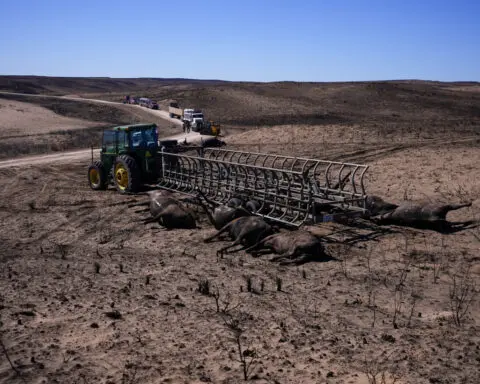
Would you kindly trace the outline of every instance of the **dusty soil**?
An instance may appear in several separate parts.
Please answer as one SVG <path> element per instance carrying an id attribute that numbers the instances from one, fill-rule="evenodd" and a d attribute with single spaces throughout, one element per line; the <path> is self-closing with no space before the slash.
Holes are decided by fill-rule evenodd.
<path id="1" fill-rule="evenodd" d="M 95 121 L 72 117 L 63 116 L 49 109 L 30 103 L 14 100 L 0 99 L 0 159 L 30 154 L 41 153 L 77 148 L 76 142 L 84 148 L 89 143 L 89 139 L 93 136 L 99 138 L 104 127 L 110 125 L 107 121 Z"/>
<path id="2" fill-rule="evenodd" d="M 126 206 L 130 202 L 143 200 L 141 196 L 119 196 L 113 189 L 95 193 L 86 186 L 86 164 L 73 159 L 67 164 L 49 164 L 0 169 L 0 328 L 1 336 L 0 383 L 195 383 L 199 382 L 234 383 L 244 381 L 232 320 L 239 322 L 241 356 L 249 364 L 248 379 L 261 383 L 368 383 L 374 374 L 378 383 L 384 374 L 386 382 L 409 383 L 477 383 L 480 360 L 480 263 L 480 227 L 448 234 L 395 226 L 378 227 L 330 224 L 307 228 L 331 240 L 324 245 L 334 260 L 284 268 L 268 260 L 270 256 L 254 258 L 242 252 L 217 260 L 216 252 L 226 241 L 204 244 L 202 240 L 214 231 L 199 212 L 200 229 L 165 231 L 152 224 L 145 226 L 137 221 L 146 215 Z M 227 141 L 229 147 L 368 163 L 367 191 L 398 202 L 406 198 L 439 201 L 473 201 L 472 206 L 449 214 L 449 220 L 480 219 L 480 155 L 476 114 L 461 113 L 456 106 L 447 112 L 438 108 L 437 118 L 408 119 L 401 116 L 402 123 L 375 117 L 367 127 L 361 120 L 350 122 L 272 124 L 261 127 L 231 125 Z M 452 292 L 461 288 L 472 300 L 459 325 L 452 319 Z M 362 240 L 348 246 L 345 241 L 359 236 Z M 208 279 L 210 295 L 204 291 Z M 218 311 L 215 297 L 219 293 Z M 250 117 L 257 113 L 253 106 Z"/>
<path id="3" fill-rule="evenodd" d="M 225 324 L 225 316 L 239 317 L 244 331 L 241 341 L 242 350 L 255 350 L 258 355 L 249 375 L 263 382 L 365 382 L 366 373 L 379 363 L 378 372 L 388 372 L 401 378 L 400 382 L 475 382 L 480 353 L 478 318 L 480 311 L 478 300 L 473 302 L 461 328 L 451 323 L 449 291 L 454 275 L 470 264 L 472 280 L 479 284 L 478 256 L 480 233 L 478 229 L 448 235 L 395 227 L 396 233 L 386 233 L 372 241 L 350 247 L 340 244 L 330 244 L 327 251 L 339 260 L 308 264 L 299 268 L 280 267 L 264 258 L 256 260 L 244 253 L 216 261 L 215 251 L 221 244 L 204 245 L 202 241 L 213 229 L 203 221 L 200 230 L 163 231 L 135 222 L 142 217 L 124 204 L 135 198 L 120 196 L 112 190 L 102 193 L 91 192 L 83 181 L 84 164 L 0 170 L 3 185 L 1 217 L 2 272 L 2 340 L 14 365 L 22 376 L 16 375 L 6 360 L 2 360 L 0 377 L 3 382 L 63 382 L 84 377 L 86 382 L 122 382 L 124 376 L 133 382 L 241 382 L 242 374 L 232 331 Z M 371 182 L 371 189 L 380 191 L 388 178 L 396 201 L 407 190 L 410 198 L 422 198 L 432 192 L 436 173 L 445 178 L 454 177 L 458 190 L 441 183 L 435 193 L 445 200 L 473 199 L 474 205 L 448 218 L 480 218 L 479 184 L 470 181 L 480 177 L 478 168 L 471 169 L 467 178 L 463 172 L 463 159 L 475 156 L 472 162 L 478 161 L 478 152 L 465 147 L 458 156 L 461 166 L 456 169 L 436 160 L 423 165 L 417 175 L 395 173 L 391 163 L 425 162 L 442 148 L 412 157 L 408 150 L 371 164 L 376 176 Z M 209 279 L 212 292 L 219 288 L 222 308 L 229 303 L 228 316 L 217 313 L 214 299 L 197 291 L 201 279 Z M 402 297 L 397 329 L 392 325 L 395 292 Z M 320 228 L 325 235 L 338 230 L 338 224 Z M 351 228 L 348 237 L 370 231 Z M 252 279 L 254 293 L 247 292 L 247 277 Z M 118 310 L 121 319 L 111 319 L 106 314 Z M 407 276 L 400 289 L 395 291 L 404 270 Z M 282 291 L 277 291 L 278 278 L 282 280 Z"/>
<path id="4" fill-rule="evenodd" d="M 90 127 L 94 126 L 98 126 L 98 123 L 87 120 L 62 116 L 48 109 L 28 103 L 12 100 L 0 99 L 0 116 L 1 120 L 0 135 L 2 139 L 14 136 L 25 136 L 33 133 L 42 134 L 57 130 L 67 130 Z"/>

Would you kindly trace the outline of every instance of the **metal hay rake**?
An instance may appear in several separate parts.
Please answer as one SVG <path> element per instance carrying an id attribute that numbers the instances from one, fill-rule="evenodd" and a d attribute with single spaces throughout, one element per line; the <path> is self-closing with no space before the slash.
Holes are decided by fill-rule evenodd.
<path id="1" fill-rule="evenodd" d="M 210 199 L 224 205 L 232 197 L 256 200 L 262 205 L 256 214 L 281 223 L 298 227 L 306 223 L 313 223 L 332 220 L 332 215 L 324 215 L 325 211 L 334 211 L 346 214 L 360 214 L 364 212 L 366 195 L 363 179 L 368 166 L 363 165 L 269 154 L 211 148 L 207 148 L 194 155 L 161 151 L 162 167 L 159 188 L 195 195 L 199 190 Z"/>

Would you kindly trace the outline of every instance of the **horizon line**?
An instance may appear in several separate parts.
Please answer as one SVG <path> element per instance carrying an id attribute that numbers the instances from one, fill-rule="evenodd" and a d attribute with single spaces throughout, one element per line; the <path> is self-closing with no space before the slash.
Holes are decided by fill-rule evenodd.
<path id="1" fill-rule="evenodd" d="M 480 81 L 472 80 L 451 80 L 447 81 L 443 80 L 421 79 L 411 78 L 413 79 L 381 79 L 359 80 L 343 80 L 321 81 L 317 81 L 313 80 L 309 81 L 287 80 L 262 81 L 256 80 L 234 80 L 212 79 L 193 78 L 183 77 L 143 77 L 122 77 L 100 76 L 63 76 L 41 75 L 10 75 L 0 74 L 0 78 L 49 78 L 72 79 L 98 79 L 121 80 L 150 80 L 173 81 L 186 81 L 209 82 L 242 83 L 259 83 L 263 84 L 276 83 L 345 83 L 364 83 L 387 82 L 420 82 L 443 83 L 471 83 L 480 84 Z"/>

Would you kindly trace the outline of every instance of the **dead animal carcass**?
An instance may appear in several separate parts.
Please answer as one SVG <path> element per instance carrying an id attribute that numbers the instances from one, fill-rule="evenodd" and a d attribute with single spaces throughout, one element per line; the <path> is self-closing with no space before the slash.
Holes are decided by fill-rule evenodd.
<path id="1" fill-rule="evenodd" d="M 153 222 L 157 222 L 168 229 L 179 228 L 192 229 L 197 227 L 194 212 L 181 201 L 173 197 L 171 193 L 159 190 L 147 192 L 150 198 L 149 205 L 150 217 L 143 220 L 145 224 Z"/>
<path id="2" fill-rule="evenodd" d="M 471 222 L 464 222 L 456 223 L 448 222 L 446 218 L 447 214 L 451 211 L 471 206 L 471 202 L 459 204 L 448 204 L 425 202 L 404 201 L 395 208 L 385 213 L 372 217 L 372 220 L 379 224 L 395 224 L 423 228 L 439 230 L 448 230 L 453 224 L 466 224 Z"/>
<path id="3" fill-rule="evenodd" d="M 213 235 L 203 241 L 209 242 L 228 231 L 233 243 L 217 251 L 217 256 L 221 256 L 230 249 L 236 246 L 241 245 L 239 248 L 229 252 L 230 254 L 252 246 L 256 244 L 265 237 L 274 233 L 275 229 L 260 217 L 256 216 L 246 216 L 235 219 L 231 221 Z"/>
<path id="4" fill-rule="evenodd" d="M 269 260 L 273 261 L 277 261 L 281 264 L 294 264 L 299 265 L 311 261 L 322 261 L 330 259 L 326 253 L 323 245 L 318 237 L 305 230 L 296 230 L 298 231 L 282 232 L 268 236 L 252 247 L 257 250 L 252 251 L 252 256 L 257 256 L 263 253 L 272 251 L 279 255 Z"/>

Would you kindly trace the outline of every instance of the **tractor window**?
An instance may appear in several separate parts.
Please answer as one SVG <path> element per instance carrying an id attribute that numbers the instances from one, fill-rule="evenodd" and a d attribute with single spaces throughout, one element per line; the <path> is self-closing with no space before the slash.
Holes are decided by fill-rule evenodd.
<path id="1" fill-rule="evenodd" d="M 132 143 L 132 147 L 142 149 L 152 148 L 156 147 L 157 143 L 157 134 L 156 127 L 153 127 L 149 129 L 144 129 L 137 131 L 133 131 L 131 137 Z"/>
<path id="2" fill-rule="evenodd" d="M 104 131 L 103 136 L 103 143 L 102 148 L 103 152 L 110 153 L 114 153 L 115 151 L 115 131 Z"/>
<path id="3" fill-rule="evenodd" d="M 118 142 L 118 150 L 120 151 L 125 150 L 125 147 L 128 147 L 128 142 L 125 131 L 121 130 L 117 132 L 118 134 L 118 138 L 117 136 Z"/>
<path id="4" fill-rule="evenodd" d="M 132 132 L 131 139 L 132 137 L 132 144 L 133 148 L 138 148 L 143 147 L 142 138 L 141 132 Z"/>

